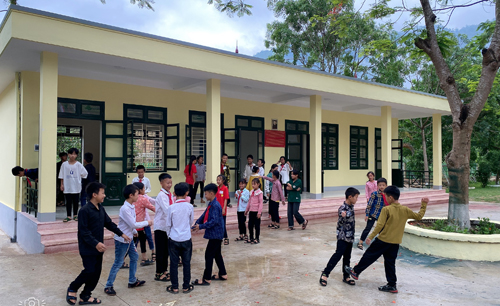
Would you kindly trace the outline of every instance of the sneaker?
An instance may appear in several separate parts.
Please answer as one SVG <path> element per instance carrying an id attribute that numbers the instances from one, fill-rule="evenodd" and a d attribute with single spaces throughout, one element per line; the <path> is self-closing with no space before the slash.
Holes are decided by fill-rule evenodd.
<path id="1" fill-rule="evenodd" d="M 387 284 L 387 285 L 382 286 L 378 287 L 379 290 L 385 292 L 394 293 L 398 293 L 397 287 L 395 286 L 391 286 Z"/>
<path id="2" fill-rule="evenodd" d="M 111 296 L 115 296 L 116 294 L 116 292 L 113 287 L 108 287 L 110 288 L 105 288 L 104 291 L 107 295 Z"/>
<path id="3" fill-rule="evenodd" d="M 136 282 L 131 284 L 131 283 L 128 284 L 128 288 L 133 288 L 141 286 L 145 284 L 145 281 L 142 281 L 138 279 L 136 279 Z"/>
<path id="4" fill-rule="evenodd" d="M 358 280 L 358 274 L 354 272 L 353 268 L 349 267 L 350 266 L 345 266 L 344 268 L 345 272 L 346 272 L 351 275 L 350 276 L 356 280 Z"/>

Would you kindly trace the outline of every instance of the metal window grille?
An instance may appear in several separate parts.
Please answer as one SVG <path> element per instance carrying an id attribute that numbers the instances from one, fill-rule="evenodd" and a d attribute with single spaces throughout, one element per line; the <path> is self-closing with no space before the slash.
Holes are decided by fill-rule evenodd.
<path id="1" fill-rule="evenodd" d="M 133 138 L 134 142 L 133 147 L 133 169 L 139 165 L 143 165 L 147 170 L 158 171 L 162 171 L 164 168 L 164 156 L 163 152 L 164 136 L 164 125 L 153 124 L 133 123 Z"/>
<path id="2" fill-rule="evenodd" d="M 197 157 L 201 155 L 202 156 L 206 159 L 206 141 L 207 143 L 206 136 L 206 128 L 202 127 L 191 127 L 191 154 L 197 156 Z"/>

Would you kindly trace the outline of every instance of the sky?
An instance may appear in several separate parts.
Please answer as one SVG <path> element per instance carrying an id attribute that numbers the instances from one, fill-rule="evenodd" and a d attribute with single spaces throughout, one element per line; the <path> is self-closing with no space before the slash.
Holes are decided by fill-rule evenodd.
<path id="1" fill-rule="evenodd" d="M 156 0 L 154 5 L 155 11 L 146 10 L 130 4 L 130 0 L 107 0 L 107 4 L 102 4 L 100 0 L 18 0 L 19 5 L 105 24 L 175 39 L 228 51 L 234 51 L 237 39 L 240 53 L 248 55 L 253 55 L 265 49 L 264 43 L 266 32 L 266 25 L 276 19 L 273 13 L 268 9 L 266 0 L 248 0 L 248 3 L 253 5 L 252 16 L 238 17 L 229 17 L 225 14 L 219 12 L 212 6 L 207 4 L 208 0 Z M 456 10 L 448 24 L 448 28 L 461 28 L 468 25 L 474 25 L 486 20 L 494 18 L 494 7 L 477 5 L 473 7 Z M 419 0 L 406 0 L 408 5 L 414 6 L 419 4 Z M 396 29 L 403 24 L 406 16 L 402 16 L 396 24 Z M 374 0 L 366 0 L 362 10 L 367 9 Z M 356 3 L 357 7 L 361 6 L 361 1 Z M 397 6 L 401 3 L 393 1 Z M 5 13 L 0 13 L 1 19 Z M 458 0 L 455 4 L 459 4 Z"/>

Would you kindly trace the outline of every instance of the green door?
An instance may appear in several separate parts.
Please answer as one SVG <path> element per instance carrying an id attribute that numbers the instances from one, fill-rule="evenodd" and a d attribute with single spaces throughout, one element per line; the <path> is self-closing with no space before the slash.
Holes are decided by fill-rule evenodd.
<path id="1" fill-rule="evenodd" d="M 124 143 L 127 130 L 124 131 L 124 125 L 123 121 L 103 121 L 102 154 L 102 181 L 105 186 L 106 184 L 106 197 L 103 205 L 122 205 L 124 201 L 122 191 L 127 182 L 125 170 L 126 164 L 126 157 L 124 153 Z"/>
<path id="2" fill-rule="evenodd" d="M 293 169 L 298 170 L 300 174 L 299 175 L 303 183 L 303 190 L 309 192 L 310 190 L 309 182 L 310 178 L 309 148 L 310 146 L 309 141 L 309 122 L 301 121 L 285 120 L 286 141 L 285 156 L 290 163 Z"/>
<path id="3" fill-rule="evenodd" d="M 381 141 L 381 129 L 379 128 L 375 128 L 375 180 L 382 177 L 382 161 L 381 146 L 382 148 Z"/>

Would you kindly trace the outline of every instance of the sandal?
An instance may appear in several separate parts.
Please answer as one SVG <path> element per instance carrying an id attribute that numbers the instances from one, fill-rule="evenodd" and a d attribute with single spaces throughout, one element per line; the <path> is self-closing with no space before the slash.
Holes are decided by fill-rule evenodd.
<path id="1" fill-rule="evenodd" d="M 170 280 L 170 273 L 156 273 L 155 276 L 154 280 L 156 281 L 165 282 L 169 282 Z M 162 278 L 163 275 L 165 275 L 166 276 Z"/>
<path id="2" fill-rule="evenodd" d="M 308 224 L 308 220 L 306 220 L 302 225 L 302 229 L 305 230 Z"/>
<path id="3" fill-rule="evenodd" d="M 146 260 L 142 260 L 140 264 L 142 266 L 147 266 L 153 264 L 154 262 L 148 259 Z"/>
<path id="4" fill-rule="evenodd" d="M 324 273 L 323 272 L 320 278 L 319 282 L 321 286 L 327 286 L 327 280 L 324 280 L 322 277 L 324 276 L 328 278 L 328 276 Z"/>
<path id="5" fill-rule="evenodd" d="M 249 239 L 244 242 L 246 243 L 251 244 L 255 241 L 252 239 L 252 240 Z"/>
<path id="6" fill-rule="evenodd" d="M 341 280 L 345 283 L 347 283 L 349 285 L 353 286 L 355 285 L 355 281 L 351 279 L 347 281 L 346 279 Z"/>
<path id="7" fill-rule="evenodd" d="M 121 269 L 126 269 L 130 268 L 128 264 L 124 263 L 123 264 L 120 268 Z"/>
<path id="8" fill-rule="evenodd" d="M 76 221 L 78 221 L 78 217 L 76 216 L 74 216 L 73 220 Z"/>
<path id="9" fill-rule="evenodd" d="M 252 243 L 253 244 L 259 244 L 260 243 L 259 239 L 255 239 Z"/>
<path id="10" fill-rule="evenodd" d="M 296 230 L 292 227 L 290 227 L 289 226 L 288 231 Z"/>
<path id="11" fill-rule="evenodd" d="M 112 296 L 116 296 L 116 292 L 113 287 L 108 287 L 110 288 L 105 288 L 104 291 L 107 295 Z"/>
<path id="12" fill-rule="evenodd" d="M 357 245 L 358 249 L 363 250 L 363 243 L 359 242 Z"/>
<path id="13" fill-rule="evenodd" d="M 68 217 L 64 219 L 63 218 L 63 222 L 67 222 L 73 220 L 69 217 Z"/>
<path id="14" fill-rule="evenodd" d="M 77 293 L 69 288 L 67 289 L 66 302 L 70 305 L 76 305 L 77 296 L 76 298 L 76 296 L 72 296 L 68 294 L 71 293 Z"/>
<path id="15" fill-rule="evenodd" d="M 194 286 L 192 285 L 188 285 L 190 286 L 186 289 L 183 289 L 183 293 L 186 294 L 194 290 Z"/>
<path id="16" fill-rule="evenodd" d="M 211 278 L 211 280 L 222 281 L 227 281 L 227 278 L 224 278 L 219 275 L 212 275 Z"/>
<path id="17" fill-rule="evenodd" d="M 156 256 L 155 252 L 152 252 L 151 255 L 151 261 L 154 262 L 156 261 Z"/>
<path id="18" fill-rule="evenodd" d="M 272 228 L 276 225 L 273 224 L 270 224 L 269 223 L 268 228 Z"/>
<path id="19" fill-rule="evenodd" d="M 245 240 L 244 236 L 239 236 L 239 237 L 234 240 L 236 241 L 244 241 Z"/>
<path id="20" fill-rule="evenodd" d="M 197 279 L 191 283 L 191 285 L 200 286 L 210 286 L 210 283 L 203 279 L 202 278 L 202 283 L 199 283 L 199 279 Z"/>
<path id="21" fill-rule="evenodd" d="M 172 285 L 168 286 L 167 285 L 166 291 L 173 294 L 178 294 L 179 292 L 179 291 L 178 288 L 176 292 L 175 289 L 172 288 Z"/>
<path id="22" fill-rule="evenodd" d="M 224 240 L 224 245 L 228 245 L 229 244 L 229 240 L 230 239 L 226 238 Z"/>
<path id="23" fill-rule="evenodd" d="M 278 224 L 274 226 L 273 229 L 279 229 L 280 228 L 280 224 L 279 226 Z"/>
<path id="24" fill-rule="evenodd" d="M 92 301 L 88 301 L 93 297 L 89 296 L 83 296 L 85 297 L 80 296 L 81 300 L 79 303 L 79 305 L 88 305 L 97 304 L 101 304 L 101 300 L 98 299 L 94 297 Z"/>

